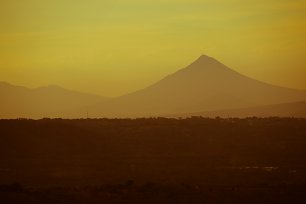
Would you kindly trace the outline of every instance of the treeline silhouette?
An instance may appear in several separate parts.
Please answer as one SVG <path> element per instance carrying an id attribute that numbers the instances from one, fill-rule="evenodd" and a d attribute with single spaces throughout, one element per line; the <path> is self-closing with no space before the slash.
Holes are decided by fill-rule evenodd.
<path id="1" fill-rule="evenodd" d="M 97 192 L 105 200 L 109 199 L 110 204 L 117 199 L 124 201 L 127 196 L 133 202 L 143 203 L 143 199 L 147 196 L 150 201 L 159 203 L 168 201 L 169 196 L 173 199 L 177 198 L 184 203 L 189 199 L 197 198 L 196 202 L 202 203 L 209 198 L 218 200 L 220 195 L 224 194 L 224 199 L 232 200 L 236 198 L 246 199 L 265 195 L 268 200 L 277 201 L 276 197 L 285 199 L 304 198 L 306 186 L 306 119 L 290 118 L 248 118 L 244 119 L 232 118 L 227 119 L 219 118 L 213 118 L 192 117 L 185 119 L 153 118 L 127 119 L 81 119 L 77 120 L 53 119 L 32 120 L 28 119 L 10 120 L 0 120 L 0 197 L 10 199 L 9 195 L 24 195 L 38 197 L 49 192 L 51 197 L 56 198 L 58 192 L 55 187 L 61 187 L 60 193 L 72 200 L 76 198 L 81 203 L 79 196 L 91 196 Z M 140 191 L 144 188 L 150 189 L 150 185 L 154 190 Z M 181 199 L 180 194 L 187 196 Z M 155 200 L 160 198 L 159 202 Z"/>

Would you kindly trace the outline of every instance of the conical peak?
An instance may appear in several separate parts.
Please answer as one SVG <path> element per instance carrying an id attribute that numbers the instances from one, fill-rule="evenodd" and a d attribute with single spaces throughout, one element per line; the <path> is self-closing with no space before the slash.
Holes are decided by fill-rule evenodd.
<path id="1" fill-rule="evenodd" d="M 201 55 L 195 62 L 205 63 L 212 62 L 219 62 L 217 60 L 213 58 L 206 55 Z"/>
<path id="2" fill-rule="evenodd" d="M 188 68 L 192 70 L 210 70 L 223 69 L 227 69 L 227 67 L 215 59 L 206 55 L 201 55 L 199 58 L 186 68 Z"/>
<path id="3" fill-rule="evenodd" d="M 200 60 L 204 60 L 211 59 L 213 58 L 207 55 L 204 55 L 204 54 L 200 56 L 199 59 Z"/>

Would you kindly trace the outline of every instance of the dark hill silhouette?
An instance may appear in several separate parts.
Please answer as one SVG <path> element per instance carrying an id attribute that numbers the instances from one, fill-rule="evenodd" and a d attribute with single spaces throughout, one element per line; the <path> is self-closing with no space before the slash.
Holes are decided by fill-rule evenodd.
<path id="1" fill-rule="evenodd" d="M 193 63 L 185 68 L 178 71 L 166 77 L 160 81 L 142 90 L 113 99 L 110 103 L 105 103 L 86 108 L 97 117 L 105 116 L 106 117 L 133 117 L 152 116 L 179 113 L 186 113 L 240 108 L 273 104 L 286 103 L 306 100 L 306 91 L 285 88 L 268 84 L 242 75 L 224 65 L 213 58 L 203 55 Z"/>
<path id="2" fill-rule="evenodd" d="M 32 89 L 20 86 L 15 86 L 5 82 L 0 82 L 0 94 L 1 98 L 0 103 L 0 118 L 17 118 L 21 117 L 32 118 L 55 117 L 63 117 L 62 113 L 65 111 L 79 108 L 88 105 L 92 105 L 101 101 L 106 100 L 106 98 L 90 94 L 86 94 L 68 90 L 54 85 Z M 78 117 L 86 117 L 86 111 L 83 115 L 79 115 Z"/>
<path id="3" fill-rule="evenodd" d="M 302 101 L 300 102 L 296 102 L 279 104 L 269 105 L 254 107 L 235 109 L 220 110 L 214 111 L 198 112 L 194 113 L 176 114 L 166 116 L 166 117 L 175 118 L 180 118 L 178 117 L 185 118 L 194 116 L 211 117 L 234 117 L 243 118 L 256 116 L 259 117 L 293 117 L 306 118 L 306 101 Z"/>

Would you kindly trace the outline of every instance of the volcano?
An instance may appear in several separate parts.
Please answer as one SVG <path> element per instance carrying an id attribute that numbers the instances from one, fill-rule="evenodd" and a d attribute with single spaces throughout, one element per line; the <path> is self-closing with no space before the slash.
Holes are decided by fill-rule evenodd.
<path id="1" fill-rule="evenodd" d="M 213 58 L 205 55 L 202 55 L 194 62 L 188 66 L 168 76 L 154 84 L 146 88 L 114 99 L 91 107 L 85 107 L 96 117 L 143 117 L 192 112 L 199 112 L 232 109 L 261 106 L 265 105 L 287 103 L 306 100 L 306 91 L 280 87 L 262 82 L 243 75 L 235 71 Z"/>
<path id="2" fill-rule="evenodd" d="M 304 112 L 304 109 L 300 111 L 296 109 L 294 104 L 303 104 L 306 100 L 306 91 L 286 88 L 265 83 L 243 75 L 231 69 L 217 60 L 209 56 L 203 55 L 190 65 L 166 77 L 154 84 L 141 90 L 115 98 L 108 98 L 67 90 L 57 86 L 51 86 L 32 89 L 11 85 L 7 83 L 0 83 L 0 118 L 15 118 L 22 117 L 33 118 L 52 117 L 75 118 L 92 117 L 96 118 L 107 117 L 113 118 L 116 117 L 152 117 L 184 114 L 189 113 L 201 113 L 204 117 L 206 113 L 219 113 L 222 109 L 222 115 L 232 116 L 227 112 L 238 112 L 233 110 L 243 109 L 244 115 L 253 115 L 253 112 L 246 114 L 247 110 L 256 110 L 247 108 L 258 107 L 254 116 L 261 115 L 259 110 L 264 110 L 267 114 L 266 107 L 277 104 L 276 112 L 272 112 L 277 115 L 279 107 L 293 107 L 295 112 Z M 286 113 L 291 113 L 289 108 Z"/>

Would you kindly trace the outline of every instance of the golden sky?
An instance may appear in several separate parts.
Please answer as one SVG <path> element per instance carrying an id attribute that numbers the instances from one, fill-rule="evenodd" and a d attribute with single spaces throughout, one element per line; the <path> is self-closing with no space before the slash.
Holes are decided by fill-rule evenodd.
<path id="1" fill-rule="evenodd" d="M 271 83 L 294 88 L 306 89 L 306 0 L 171 0 L 0 0 L 0 81 L 6 81 L 15 84 L 33 87 L 55 84 L 66 88 L 109 96 L 115 96 L 133 91 L 147 86 L 169 74 L 189 64 L 202 54 L 206 54 L 219 60 L 237 71 L 257 79 Z"/>

